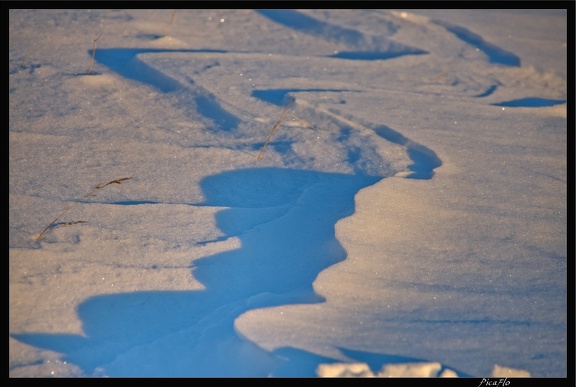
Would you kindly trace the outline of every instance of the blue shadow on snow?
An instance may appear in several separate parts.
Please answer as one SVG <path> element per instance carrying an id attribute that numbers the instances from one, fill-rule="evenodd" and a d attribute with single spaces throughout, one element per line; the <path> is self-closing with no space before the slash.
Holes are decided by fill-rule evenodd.
<path id="1" fill-rule="evenodd" d="M 382 36 L 379 37 L 381 41 L 368 39 L 364 34 L 356 30 L 343 27 L 318 20 L 295 10 L 277 9 L 270 9 L 266 10 L 258 10 L 257 12 L 275 22 L 283 25 L 288 28 L 332 42 L 344 44 L 355 49 L 354 51 L 345 51 L 329 56 L 329 57 L 353 60 L 385 60 L 407 55 L 412 55 L 429 54 L 426 51 L 387 40 Z M 378 50 L 379 43 L 384 43 L 384 50 Z"/>
<path id="2" fill-rule="evenodd" d="M 363 35 L 359 32 L 355 30 L 346 28 L 336 25 L 329 24 L 316 19 L 294 10 L 280 9 L 269 9 L 265 10 L 258 10 L 257 12 L 271 20 L 284 26 L 297 31 L 322 38 L 326 40 L 345 44 L 351 46 L 356 46 L 363 43 L 364 39 Z"/>
<path id="3" fill-rule="evenodd" d="M 409 157 L 413 163 L 407 168 L 413 172 L 406 176 L 407 178 L 420 179 L 428 179 L 432 178 L 434 174 L 434 170 L 442 165 L 442 161 L 433 150 L 425 146 L 415 142 L 407 138 L 400 133 L 386 126 L 382 125 L 375 129 L 376 134 L 385 139 L 391 142 L 405 147 Z"/>
<path id="4" fill-rule="evenodd" d="M 153 53 L 169 53 L 173 52 L 194 53 L 226 53 L 226 51 L 218 50 L 192 50 L 144 49 L 112 48 L 110 49 L 100 49 L 96 51 L 95 60 L 123 77 L 146 84 L 164 93 L 180 92 L 189 93 L 197 107 L 198 112 L 215 123 L 221 130 L 228 131 L 236 129 L 240 122 L 238 118 L 224 109 L 218 102 L 216 97 L 205 89 L 194 84 L 190 87 L 186 87 L 176 80 L 153 68 L 138 58 L 138 54 Z M 87 52 L 92 56 L 92 49 Z"/>
<path id="5" fill-rule="evenodd" d="M 434 174 L 434 170 L 442 165 L 442 161 L 433 150 L 425 146 L 415 142 L 407 138 L 399 132 L 384 125 L 380 125 L 374 129 L 375 133 L 382 138 L 392 143 L 405 147 L 407 152 L 408 156 L 413 162 L 408 168 L 411 172 L 406 178 L 419 179 L 428 179 L 432 178 Z M 280 106 L 285 105 L 288 97 L 289 93 L 304 92 L 313 92 L 317 91 L 324 92 L 357 92 L 354 90 L 330 89 L 268 89 L 266 90 L 254 90 L 251 95 L 263 101 Z M 349 151 L 349 156 L 348 161 L 351 165 L 355 164 L 356 159 L 360 157 L 359 150 L 351 148 Z"/>
<path id="6" fill-rule="evenodd" d="M 284 106 L 288 100 L 289 93 L 306 92 L 358 92 L 357 90 L 339 89 L 299 89 L 294 88 L 290 89 L 277 89 L 255 90 L 251 91 L 251 96 L 259 99 L 265 102 L 279 106 Z"/>
<path id="7" fill-rule="evenodd" d="M 510 107 L 546 107 L 553 106 L 566 103 L 566 100 L 561 100 L 547 99 L 535 97 L 529 97 L 525 98 L 507 101 L 491 104 L 495 106 Z"/>
<path id="8" fill-rule="evenodd" d="M 435 23 L 443 27 L 448 31 L 452 33 L 461 40 L 477 48 L 488 56 L 490 62 L 500 64 L 507 66 L 518 67 L 521 65 L 521 61 L 518 56 L 491 43 L 487 42 L 479 35 L 463 27 L 439 20 L 434 20 Z"/>
<path id="9" fill-rule="evenodd" d="M 318 274 L 328 267 L 346 258 L 346 253 L 335 237 L 334 225 L 340 219 L 354 213 L 354 195 L 361 189 L 377 182 L 381 177 L 351 175 L 273 168 L 259 168 L 232 171 L 206 177 L 199 183 L 207 200 L 199 205 L 228 207 L 216 215 L 217 225 L 227 237 L 237 236 L 242 244 L 240 248 L 203 257 L 192 262 L 193 276 L 206 287 L 202 290 L 178 291 L 141 291 L 90 297 L 79 305 L 77 312 L 82 322 L 84 335 L 44 333 L 26 333 L 10 334 L 13 338 L 36 347 L 48 349 L 62 353 L 62 360 L 77 365 L 86 375 L 179 377 L 190 376 L 269 376 L 278 375 L 309 376 L 319 363 L 331 361 L 303 351 L 286 348 L 269 352 L 238 335 L 234 326 L 235 319 L 248 310 L 279 305 L 322 302 L 323 298 L 315 293 L 312 284 Z"/>
<path id="10" fill-rule="evenodd" d="M 406 51 L 341 51 L 335 54 L 329 55 L 329 57 L 334 58 L 353 60 L 387 60 L 406 55 L 419 55 L 428 54 L 427 51 L 416 49 L 414 49 L 408 52 Z"/>
<path id="11" fill-rule="evenodd" d="M 492 85 L 487 89 L 483 92 L 479 94 L 475 95 L 475 97 L 479 98 L 483 98 L 491 95 L 496 91 L 499 85 L 497 84 L 493 85 Z"/>

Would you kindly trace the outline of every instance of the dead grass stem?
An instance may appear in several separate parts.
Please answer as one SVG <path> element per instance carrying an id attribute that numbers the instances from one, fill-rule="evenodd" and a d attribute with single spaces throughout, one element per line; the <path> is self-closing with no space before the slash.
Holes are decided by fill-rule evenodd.
<path id="1" fill-rule="evenodd" d="M 175 18 L 176 11 L 175 9 L 172 13 L 171 19 L 165 31 L 164 36 L 166 36 L 168 35 L 172 25 Z"/>
<path id="2" fill-rule="evenodd" d="M 21 63 L 21 67 L 25 67 L 26 60 L 27 60 L 31 52 L 31 48 L 28 48 L 28 49 Z"/>
<path id="3" fill-rule="evenodd" d="M 103 32 L 101 32 L 99 36 L 95 39 L 94 39 L 93 43 L 92 56 L 89 68 L 87 74 L 88 75 L 90 75 L 94 62 L 95 59 L 96 43 L 100 38 L 102 36 Z"/>
<path id="4" fill-rule="evenodd" d="M 267 145 L 270 141 L 275 131 L 280 124 L 284 119 L 286 117 L 289 105 L 294 101 L 294 97 L 292 96 L 291 96 L 288 102 L 287 102 L 283 112 L 280 117 L 276 123 L 272 128 L 268 137 L 262 147 L 256 159 L 260 159 Z"/>
<path id="5" fill-rule="evenodd" d="M 74 221 L 60 224 L 56 227 L 52 227 L 59 219 L 73 207 L 77 204 L 78 200 L 76 202 L 72 203 L 51 222 L 34 240 L 39 240 L 51 229 L 70 225 L 80 223 L 87 223 L 84 221 Z M 81 198 L 79 200 L 80 201 L 90 196 L 94 196 L 94 192 L 105 187 L 112 184 L 122 184 L 122 182 L 130 179 L 133 177 L 126 177 L 124 178 L 117 179 L 109 182 L 100 184 L 96 186 L 89 192 Z"/>

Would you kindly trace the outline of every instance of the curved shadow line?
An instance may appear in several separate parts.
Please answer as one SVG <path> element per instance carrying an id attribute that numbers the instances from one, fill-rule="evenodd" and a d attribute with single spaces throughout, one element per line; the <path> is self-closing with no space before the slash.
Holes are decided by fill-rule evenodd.
<path id="1" fill-rule="evenodd" d="M 189 53 L 215 53 L 222 54 L 228 52 L 223 50 L 197 50 L 181 49 L 177 50 L 161 49 L 135 49 L 114 48 L 110 49 L 100 49 L 96 51 L 95 60 L 104 65 L 123 77 L 143 83 L 155 88 L 164 93 L 177 92 L 183 90 L 188 91 L 197 107 L 198 112 L 216 124 L 221 130 L 228 131 L 234 130 L 238 127 L 240 120 L 221 106 L 214 95 L 205 89 L 191 82 L 192 88 L 186 87 L 176 80 L 153 68 L 138 58 L 138 54 L 149 53 L 180 52 Z M 92 56 L 92 49 L 87 52 Z"/>
<path id="2" fill-rule="evenodd" d="M 433 150 L 423 145 L 410 140 L 400 133 L 384 125 L 382 125 L 373 129 L 378 136 L 392 143 L 405 147 L 408 155 L 413 163 L 407 168 L 413 172 L 406 176 L 406 178 L 419 179 L 428 179 L 432 178 L 434 174 L 434 170 L 442 165 L 442 161 Z M 253 90 L 252 96 L 269 103 L 277 105 L 284 105 L 289 93 L 300 92 L 350 92 L 361 92 L 356 90 L 332 89 L 269 89 L 267 90 Z M 360 157 L 360 149 L 352 148 L 349 151 L 349 156 L 348 160 L 351 165 L 356 166 L 355 163 Z M 329 113 L 329 115 L 337 119 L 342 119 L 337 114 Z M 361 172 L 361 169 L 355 168 L 355 172 Z"/>
<path id="3" fill-rule="evenodd" d="M 164 93 L 168 93 L 180 90 L 183 86 L 179 82 L 148 65 L 137 57 L 139 54 L 156 53 L 228 53 L 224 50 L 219 50 L 199 49 L 195 50 L 189 49 L 142 49 L 120 48 L 96 49 L 95 60 L 104 65 L 123 77 L 150 85 Z M 88 50 L 88 54 L 92 57 L 92 50 Z"/>
<path id="4" fill-rule="evenodd" d="M 273 168 L 260 168 L 227 172 L 203 178 L 201 186 L 207 197 L 206 205 L 238 206 L 251 210 L 249 214 L 229 212 L 216 218 L 218 227 L 227 235 L 238 233 L 243 247 L 194 260 L 193 275 L 206 287 L 202 291 L 151 291 L 93 296 L 84 301 L 77 309 L 86 335 L 30 333 L 10 335 L 22 342 L 64 353 L 63 359 L 80 366 L 88 375 L 94 375 L 99 367 L 112 376 L 264 376 L 284 362 L 274 352 L 266 351 L 239 336 L 233 323 L 240 314 L 256 308 L 297 303 L 316 303 L 324 300 L 313 289 L 313 281 L 322 270 L 346 258 L 346 253 L 335 237 L 334 226 L 338 220 L 354 213 L 354 196 L 359 190 L 380 180 L 379 176 L 346 175 Z M 180 84 L 140 61 L 136 54 L 146 52 L 172 52 L 176 50 L 101 49 L 97 59 L 123 76 L 152 85 L 166 92 L 178 91 Z M 434 152 L 387 127 L 381 126 L 375 130 L 380 137 L 406 147 L 413 162 L 411 178 L 430 178 L 433 173 L 429 166 L 441 164 Z M 256 224 L 243 223 L 238 231 L 238 215 L 256 219 Z M 287 93 L 287 89 L 259 96 L 273 100 Z M 268 209 L 276 210 L 287 204 L 289 210 L 271 214 Z M 123 202 L 117 204 L 134 205 L 145 202 Z M 207 52 L 203 50 L 178 50 L 188 52 Z"/>
<path id="5" fill-rule="evenodd" d="M 376 134 L 385 139 L 393 143 L 404 146 L 406 147 L 408 155 L 413 162 L 414 163 L 407 168 L 413 172 L 406 176 L 406 178 L 419 179 L 428 179 L 432 178 L 434 174 L 434 170 L 442 165 L 442 161 L 433 150 L 423 145 L 410 140 L 400 133 L 386 126 L 382 125 L 375 129 Z"/>
<path id="6" fill-rule="evenodd" d="M 322 38 L 326 40 L 338 43 L 342 43 L 351 46 L 357 46 L 364 43 L 364 36 L 359 32 L 355 30 L 341 27 L 336 25 L 332 25 L 318 20 L 297 11 L 284 9 L 280 10 L 274 9 L 268 9 L 266 10 L 257 10 L 258 13 L 273 21 L 291 29 Z"/>
<path id="7" fill-rule="evenodd" d="M 496 63 L 508 66 L 517 67 L 521 66 L 521 61 L 518 56 L 491 43 L 487 42 L 479 35 L 463 27 L 439 20 L 432 20 L 432 22 L 443 27 L 448 31 L 452 33 L 461 40 L 479 49 L 487 55 L 491 63 Z"/>
<path id="8" fill-rule="evenodd" d="M 334 226 L 338 220 L 354 213 L 354 196 L 361 189 L 378 181 L 381 177 L 361 176 L 275 168 L 257 168 L 224 172 L 203 178 L 200 183 L 206 198 L 204 205 L 225 207 L 216 218 L 217 225 L 226 236 L 237 235 L 242 247 L 193 260 L 193 276 L 205 286 L 204 290 L 184 291 L 144 291 L 93 296 L 83 301 L 76 309 L 86 335 L 39 333 L 15 333 L 12 337 L 27 344 L 64 353 L 62 359 L 78 366 L 89 376 L 97 376 L 100 371 L 109 376 L 261 376 L 269 376 L 277 370 L 280 374 L 306 372 L 321 359 L 304 354 L 293 353 L 291 365 L 280 352 L 264 350 L 239 334 L 234 325 L 238 316 L 249 310 L 272 306 L 323 302 L 324 298 L 314 292 L 313 283 L 318 274 L 329 266 L 346 259 L 346 252 L 336 239 Z"/>
<path id="9" fill-rule="evenodd" d="M 304 89 L 291 88 L 287 89 L 265 89 L 253 90 L 250 95 L 265 102 L 279 106 L 285 106 L 287 99 L 289 93 L 304 92 L 361 92 L 360 90 L 340 89 L 330 89 L 316 88 Z"/>
<path id="10" fill-rule="evenodd" d="M 495 85 L 492 85 L 487 89 L 483 92 L 474 96 L 474 97 L 479 98 L 483 98 L 492 95 L 497 89 L 499 85 L 497 84 L 493 84 Z"/>
<path id="11" fill-rule="evenodd" d="M 332 42 L 344 44 L 360 50 L 341 52 L 328 57 L 355 60 L 386 60 L 406 55 L 412 55 L 429 54 L 426 51 L 391 41 L 384 36 L 373 37 L 370 41 L 359 31 L 324 22 L 311 17 L 297 11 L 284 9 L 280 10 L 272 9 L 266 10 L 257 10 L 257 12 L 271 20 L 288 28 Z M 380 51 L 379 48 L 386 48 Z"/>
<path id="12" fill-rule="evenodd" d="M 404 49 L 396 52 L 392 51 L 385 51 L 381 52 L 377 51 L 341 51 L 328 57 L 335 58 L 351 60 L 363 60 L 367 61 L 374 60 L 387 60 L 396 58 L 401 56 L 410 55 L 421 55 L 430 54 L 427 51 L 418 49 L 412 49 L 408 50 Z"/>
<path id="13" fill-rule="evenodd" d="M 549 99 L 534 97 L 529 97 L 507 101 L 492 104 L 493 106 L 512 107 L 548 107 L 566 103 L 566 100 L 561 100 Z"/>

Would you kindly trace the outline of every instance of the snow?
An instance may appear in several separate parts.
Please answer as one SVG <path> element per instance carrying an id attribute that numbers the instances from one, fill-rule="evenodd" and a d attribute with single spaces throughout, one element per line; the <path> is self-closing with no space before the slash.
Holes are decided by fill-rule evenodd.
<path id="1" fill-rule="evenodd" d="M 458 373 L 453 370 L 446 368 L 442 371 L 442 365 L 438 362 L 415 362 L 411 363 L 385 364 L 379 373 L 374 374 L 367 363 L 336 363 L 320 364 L 317 369 L 318 376 L 323 377 L 385 377 L 406 378 L 410 377 L 427 378 L 433 378 L 438 377 L 443 378 L 454 377 L 458 377 Z M 530 372 L 495 365 L 490 376 L 491 378 L 526 377 L 530 377 Z M 498 381 L 482 378 L 481 384 L 494 383 L 498 385 L 507 383 L 501 379 Z"/>
<path id="2" fill-rule="evenodd" d="M 9 9 L 9 377 L 241 377 L 516 377 L 567 377 L 567 122 L 567 10 L 411 10 L 313 9 L 291 10 L 134 10 L 41 10 Z M 278 125 L 259 160 L 258 155 L 286 106 L 286 116 Z"/>

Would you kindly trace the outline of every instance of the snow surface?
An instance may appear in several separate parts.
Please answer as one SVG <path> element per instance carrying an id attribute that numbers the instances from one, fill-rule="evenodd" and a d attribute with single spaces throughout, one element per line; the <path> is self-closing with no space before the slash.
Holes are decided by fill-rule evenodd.
<path id="1" fill-rule="evenodd" d="M 567 10 L 176 10 L 9 10 L 9 16 L 9 376 L 14 377 L 157 376 L 504 376 L 567 377 L 567 288 L 567 179 L 566 144 Z M 256 158 L 290 98 L 295 98 L 260 159 Z M 39 240 L 35 239 L 50 222 L 67 209 Z M 97 185 L 128 177 L 132 178 L 93 191 Z"/>

